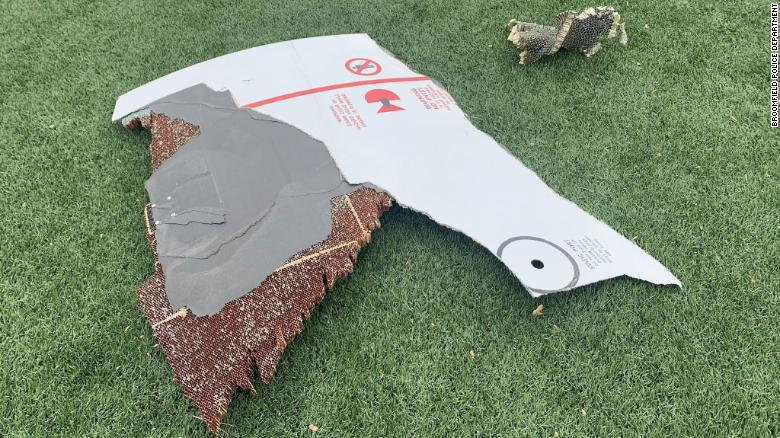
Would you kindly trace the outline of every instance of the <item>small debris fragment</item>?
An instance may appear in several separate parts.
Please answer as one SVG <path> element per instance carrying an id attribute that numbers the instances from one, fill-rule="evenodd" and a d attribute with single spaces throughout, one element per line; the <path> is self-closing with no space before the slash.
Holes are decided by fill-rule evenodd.
<path id="1" fill-rule="evenodd" d="M 737 120 L 734 116 L 730 116 L 730 119 L 731 123 L 735 124 L 737 121 Z"/>
<path id="2" fill-rule="evenodd" d="M 556 16 L 556 26 L 545 26 L 533 23 L 521 22 L 513 19 L 507 24 L 508 40 L 521 50 L 519 62 L 522 66 L 537 62 L 542 56 L 555 54 L 562 48 L 579 50 L 589 58 L 598 52 L 601 48 L 600 40 L 604 38 L 613 38 L 619 35 L 619 43 L 625 46 L 629 43 L 624 24 L 620 22 L 620 15 L 610 6 L 589 7 L 580 13 L 572 10 L 567 10 Z"/>
<path id="3" fill-rule="evenodd" d="M 52 129 L 56 127 L 55 126 L 54 124 L 50 124 L 48 127 L 50 128 L 48 129 Z"/>
<path id="4" fill-rule="evenodd" d="M 542 316 L 543 314 L 544 305 L 543 304 L 539 304 L 532 312 L 532 315 L 538 317 Z"/>
<path id="5" fill-rule="evenodd" d="M 587 411 L 584 407 L 582 408 L 581 408 L 580 412 L 583 417 L 587 416 Z"/>
<path id="6" fill-rule="evenodd" d="M 319 427 L 314 423 L 310 423 L 308 426 L 308 429 L 312 432 L 317 432 L 319 431 Z"/>
<path id="7" fill-rule="evenodd" d="M 475 359 L 478 355 L 474 350 L 470 350 L 469 353 L 469 355 L 471 359 Z"/>

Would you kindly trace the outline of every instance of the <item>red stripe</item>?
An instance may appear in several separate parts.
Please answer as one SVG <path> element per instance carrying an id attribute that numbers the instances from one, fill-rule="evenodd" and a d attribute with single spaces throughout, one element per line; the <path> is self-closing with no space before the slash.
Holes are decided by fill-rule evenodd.
<path id="1" fill-rule="evenodd" d="M 318 87 L 285 94 L 261 100 L 241 106 L 244 108 L 253 108 L 293 98 L 316 93 L 333 90 L 375 84 L 386 83 L 407 82 L 428 80 L 428 76 L 416 76 L 412 77 L 405 77 L 393 78 L 375 79 L 342 83 Z"/>

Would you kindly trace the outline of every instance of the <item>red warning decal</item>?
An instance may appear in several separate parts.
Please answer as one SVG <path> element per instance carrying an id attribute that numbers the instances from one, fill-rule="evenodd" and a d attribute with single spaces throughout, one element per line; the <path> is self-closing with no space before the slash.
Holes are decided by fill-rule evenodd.
<path id="1" fill-rule="evenodd" d="M 369 91 L 365 95 L 365 99 L 367 103 L 381 103 L 381 106 L 377 113 L 382 113 L 396 111 L 402 111 L 405 109 L 390 102 L 400 100 L 400 97 L 395 93 L 389 90 L 383 89 L 374 89 Z"/>
<path id="2" fill-rule="evenodd" d="M 345 64 L 346 69 L 351 73 L 362 76 L 374 76 L 381 72 L 382 69 L 379 63 L 373 60 L 366 58 L 353 58 L 348 60 Z"/>

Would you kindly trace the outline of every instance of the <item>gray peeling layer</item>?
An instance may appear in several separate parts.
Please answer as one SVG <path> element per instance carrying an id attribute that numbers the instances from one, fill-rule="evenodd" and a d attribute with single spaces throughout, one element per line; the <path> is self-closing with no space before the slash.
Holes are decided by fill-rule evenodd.
<path id="1" fill-rule="evenodd" d="M 248 293 L 293 255 L 325 239 L 331 232 L 331 198 L 352 192 L 361 186 L 346 183 L 323 143 L 292 126 L 251 110 L 237 108 L 229 92 L 216 92 L 203 85 L 196 85 L 155 102 L 148 107 L 149 111 L 181 119 L 199 126 L 200 133 L 164 162 L 145 184 L 152 206 L 158 253 L 165 277 L 165 289 L 172 308 L 188 307 L 195 315 L 211 315 L 220 311 L 225 304 Z"/>

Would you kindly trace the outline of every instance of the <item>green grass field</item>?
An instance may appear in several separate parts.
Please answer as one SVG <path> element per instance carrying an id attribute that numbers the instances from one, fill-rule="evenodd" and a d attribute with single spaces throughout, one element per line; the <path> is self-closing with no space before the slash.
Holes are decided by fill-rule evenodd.
<path id="1" fill-rule="evenodd" d="M 0 333 L 0 436 L 210 436 L 185 398 L 135 301 L 135 290 L 153 271 L 153 254 L 144 237 L 141 212 L 146 201 L 143 183 L 150 173 L 147 133 L 129 134 L 109 119 L 118 95 L 169 72 L 226 53 L 275 41 L 327 34 L 366 32 L 416 70 L 442 82 L 477 126 L 508 147 L 553 188 L 636 242 L 669 267 L 685 284 L 683 291 L 622 279 L 533 300 L 503 265 L 480 246 L 416 213 L 395 207 L 381 219 L 384 225 L 361 255 L 354 274 L 338 283 L 287 350 L 270 386 L 257 381 L 258 397 L 241 392 L 234 399 L 222 426 L 229 436 L 305 436 L 312 421 L 324 436 L 446 436 L 721 435 L 778 436 L 780 427 L 780 132 L 769 129 L 769 2 L 623 1 L 614 4 L 628 23 L 630 46 L 622 49 L 614 39 L 593 60 L 568 52 L 526 68 L 516 65 L 517 52 L 505 39 L 504 24 L 511 18 L 550 23 L 561 9 L 591 6 L 585 2 L 470 0 L 465 2 L 225 1 L 206 6 L 134 0 L 107 5 L 84 1 L 34 2 L 5 1 L 0 14 Z M 539 302 L 546 307 L 541 319 L 530 314 Z"/>

